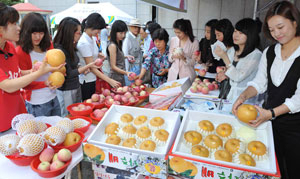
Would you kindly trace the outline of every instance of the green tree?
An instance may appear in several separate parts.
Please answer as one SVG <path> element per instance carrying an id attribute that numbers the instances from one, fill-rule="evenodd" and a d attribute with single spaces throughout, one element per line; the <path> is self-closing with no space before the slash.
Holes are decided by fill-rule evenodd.
<path id="1" fill-rule="evenodd" d="M 0 0 L 0 2 L 5 3 L 3 4 L 10 5 L 11 6 L 16 4 L 19 3 L 24 3 L 24 0 Z"/>

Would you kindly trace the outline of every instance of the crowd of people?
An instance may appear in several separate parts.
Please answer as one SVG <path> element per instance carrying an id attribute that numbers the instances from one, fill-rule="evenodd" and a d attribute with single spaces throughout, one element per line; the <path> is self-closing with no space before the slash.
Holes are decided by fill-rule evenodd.
<path id="1" fill-rule="evenodd" d="M 272 121 L 275 149 L 282 177 L 287 178 L 297 178 L 297 162 L 300 158 L 300 144 L 299 140 L 300 134 L 300 85 L 299 81 L 300 75 L 298 71 L 300 67 L 300 17 L 299 10 L 287 0 L 275 3 L 270 7 L 262 25 L 259 21 L 248 18 L 241 19 L 233 26 L 229 19 L 212 19 L 205 24 L 205 37 L 198 41 L 194 35 L 190 19 L 178 19 L 173 23 L 174 37 L 169 38 L 168 32 L 157 23 L 150 21 L 142 25 L 138 19 L 133 19 L 127 24 L 120 20 L 116 20 L 109 29 L 102 16 L 94 12 L 81 22 L 71 17 L 66 17 L 60 22 L 55 36 L 52 41 L 45 21 L 39 13 L 28 13 L 18 26 L 19 14 L 15 9 L 0 2 L 0 118 L 1 122 L 0 132 L 10 129 L 12 118 L 16 115 L 27 111 L 35 116 L 65 116 L 69 114 L 66 109 L 68 105 L 86 100 L 94 93 L 101 93 L 103 89 L 108 89 L 131 84 L 134 80 L 139 79 L 150 86 L 156 88 L 166 82 L 187 77 L 192 81 L 196 78 L 195 65 L 199 64 L 210 73 L 216 73 L 216 79 L 224 88 L 222 98 L 226 98 L 234 102 L 232 111 L 235 115 L 237 108 L 251 98 L 255 98 L 259 94 L 265 94 L 266 98 L 262 107 L 256 106 L 259 114 L 256 120 L 250 122 L 251 126 L 256 127 L 268 120 Z M 46 52 L 54 48 L 62 50 L 66 57 L 66 63 L 56 67 L 47 66 Z M 47 79 L 51 72 L 58 70 L 64 66 L 66 67 L 65 83 L 58 88 L 51 85 Z M 261 28 L 267 38 L 272 39 L 275 43 L 261 52 L 259 46 Z M 107 64 L 102 67 L 95 65 L 95 60 L 99 58 L 105 59 Z M 37 71 L 32 69 L 35 62 L 42 62 L 41 66 Z M 217 72 L 219 65 L 223 69 Z M 201 52 L 197 56 L 196 51 Z M 97 45 L 99 39 L 101 43 Z"/>

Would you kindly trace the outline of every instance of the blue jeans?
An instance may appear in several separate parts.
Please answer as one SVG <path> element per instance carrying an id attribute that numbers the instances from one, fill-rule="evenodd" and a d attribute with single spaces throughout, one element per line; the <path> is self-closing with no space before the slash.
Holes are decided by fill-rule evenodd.
<path id="1" fill-rule="evenodd" d="M 57 97 L 53 98 L 55 99 L 50 100 L 50 101 L 43 104 L 40 104 L 34 105 L 27 102 L 26 101 L 26 106 L 28 113 L 34 115 L 35 117 L 40 116 L 61 116 L 61 111 L 59 102 Z"/>

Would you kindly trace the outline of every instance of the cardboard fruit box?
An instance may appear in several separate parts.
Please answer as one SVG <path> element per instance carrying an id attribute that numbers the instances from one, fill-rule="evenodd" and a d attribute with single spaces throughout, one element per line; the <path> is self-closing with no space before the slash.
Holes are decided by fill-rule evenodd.
<path id="1" fill-rule="evenodd" d="M 257 128 L 251 131 L 255 131 L 255 136 L 249 141 L 256 140 L 261 141 L 266 145 L 267 149 L 266 159 L 259 161 L 256 160 L 256 165 L 255 167 L 229 162 L 221 161 L 213 159 L 212 154 L 207 158 L 191 154 L 191 147 L 184 143 L 184 132 L 191 130 L 197 130 L 198 122 L 202 120 L 208 120 L 214 124 L 215 129 L 219 124 L 223 123 L 227 123 L 231 124 L 234 129 L 236 133 L 236 137 L 233 138 L 243 139 L 239 135 L 238 137 L 241 128 L 245 130 L 245 126 L 238 121 L 235 117 L 231 115 L 227 115 L 203 112 L 188 110 L 185 114 L 181 125 L 176 138 L 174 145 L 170 151 L 169 156 L 169 162 L 172 158 L 177 157 L 182 158 L 180 159 L 176 158 L 172 161 L 181 161 L 182 159 L 189 163 L 190 169 L 185 171 L 176 171 L 169 164 L 169 173 L 176 174 L 191 178 L 200 178 L 208 175 L 208 170 L 215 175 L 219 172 L 220 174 L 225 172 L 225 174 L 239 176 L 245 172 L 254 174 L 256 173 L 264 175 L 275 176 L 280 176 L 280 174 L 275 156 L 274 144 L 273 137 L 272 126 L 270 121 L 264 123 Z M 204 136 L 200 145 L 203 145 Z M 247 148 L 247 143 L 245 143 L 245 147 Z M 223 139 L 223 145 L 225 142 Z"/>
<path id="2" fill-rule="evenodd" d="M 95 163 L 112 167 L 136 173 L 141 173 L 143 174 L 161 178 L 166 178 L 167 174 L 167 160 L 166 156 L 172 145 L 175 139 L 180 123 L 179 113 L 173 113 L 175 112 L 157 110 L 123 106 L 116 105 L 112 105 L 110 109 L 106 113 L 102 119 L 88 138 L 86 143 L 83 144 L 84 159 Z M 113 122 L 119 123 L 121 115 L 126 113 L 131 114 L 134 118 L 141 115 L 147 116 L 149 122 L 154 117 L 160 117 L 164 119 L 165 123 L 162 128 L 169 132 L 169 136 L 167 142 L 163 145 L 156 145 L 156 148 L 153 152 L 139 149 L 139 144 L 134 148 L 128 148 L 122 146 L 124 136 L 120 136 L 122 139 L 120 145 L 114 145 L 105 143 L 107 136 L 104 132 L 107 125 Z"/>
<path id="3" fill-rule="evenodd" d="M 191 86 L 191 82 L 189 78 L 190 77 L 186 77 L 181 79 L 168 82 L 167 82 L 160 86 L 156 89 L 149 95 L 149 99 L 150 103 L 154 103 L 159 100 L 163 98 L 179 94 L 180 93 L 184 94 L 189 88 Z"/>

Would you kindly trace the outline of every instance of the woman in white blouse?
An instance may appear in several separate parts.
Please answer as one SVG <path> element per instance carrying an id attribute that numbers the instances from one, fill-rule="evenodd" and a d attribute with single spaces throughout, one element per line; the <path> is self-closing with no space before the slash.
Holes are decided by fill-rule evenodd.
<path id="1" fill-rule="evenodd" d="M 263 30 L 267 37 L 278 42 L 264 50 L 257 74 L 253 81 L 248 84 L 248 88 L 240 95 L 233 106 L 232 112 L 236 114 L 237 108 L 248 99 L 264 92 L 268 92 L 263 108 L 256 106 L 259 116 L 254 120 L 249 122 L 249 125 L 256 127 L 268 120 L 272 120 L 273 134 L 276 154 L 282 178 L 299 178 L 299 164 L 300 158 L 300 85 L 299 79 L 300 75 L 299 71 L 300 67 L 300 14 L 297 8 L 291 3 L 287 1 L 280 1 L 271 6 L 266 15 Z"/>
<path id="2" fill-rule="evenodd" d="M 227 68 L 226 72 L 222 73 L 218 73 L 217 80 L 223 81 L 221 80 L 229 77 L 231 87 L 226 99 L 233 101 L 247 88 L 247 83 L 252 80 L 255 76 L 257 71 L 257 67 L 259 63 L 261 56 L 261 52 L 257 48 L 259 44 L 259 28 L 255 21 L 249 18 L 246 18 L 239 21 L 235 26 L 234 32 L 232 36 L 234 44 L 235 44 L 234 48 L 228 49 L 227 53 L 218 46 L 216 47 L 215 52 L 218 56 L 222 58 Z"/>

